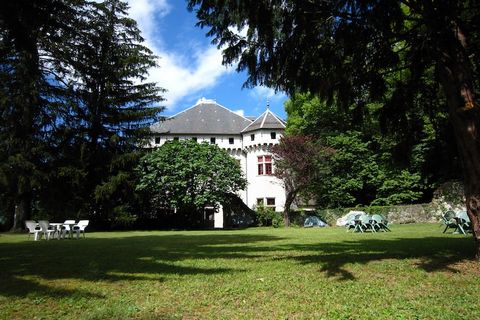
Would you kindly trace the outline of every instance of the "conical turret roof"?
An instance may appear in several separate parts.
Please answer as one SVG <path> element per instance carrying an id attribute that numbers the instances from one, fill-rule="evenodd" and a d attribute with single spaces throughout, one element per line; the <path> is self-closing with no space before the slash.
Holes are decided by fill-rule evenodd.
<path id="1" fill-rule="evenodd" d="M 266 111 L 244 129 L 243 128 L 242 133 L 248 132 L 261 129 L 285 129 L 286 126 L 284 121 L 274 114 L 268 109 Z"/>

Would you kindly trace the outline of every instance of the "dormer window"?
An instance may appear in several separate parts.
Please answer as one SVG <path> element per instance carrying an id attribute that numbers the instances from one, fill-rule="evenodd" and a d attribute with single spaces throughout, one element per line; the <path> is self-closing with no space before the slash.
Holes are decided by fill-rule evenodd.
<path id="1" fill-rule="evenodd" d="M 272 132 L 270 133 L 271 135 L 271 139 L 274 140 L 276 139 L 276 132 Z"/>

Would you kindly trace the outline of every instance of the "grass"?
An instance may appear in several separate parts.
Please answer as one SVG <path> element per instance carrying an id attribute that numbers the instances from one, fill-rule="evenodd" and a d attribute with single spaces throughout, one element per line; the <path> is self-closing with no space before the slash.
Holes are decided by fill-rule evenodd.
<path id="1" fill-rule="evenodd" d="M 111 319 L 411 319 L 478 319 L 478 301 L 480 266 L 469 259 L 474 249 L 471 237 L 441 233 L 443 229 L 438 225 L 394 225 L 392 233 L 370 234 L 351 234 L 340 228 L 316 229 L 270 229 L 264 228 L 224 231 L 119 232 L 87 233 L 87 239 L 34 242 L 25 235 L 0 234 L 0 319 Z"/>

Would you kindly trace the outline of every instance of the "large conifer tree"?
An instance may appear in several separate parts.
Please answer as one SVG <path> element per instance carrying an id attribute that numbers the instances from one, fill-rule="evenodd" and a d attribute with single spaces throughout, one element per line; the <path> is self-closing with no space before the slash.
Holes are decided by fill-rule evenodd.
<path id="1" fill-rule="evenodd" d="M 67 1 L 47 0 L 32 1 L 21 0 L 13 2 L 9 1 L 3 3 L 0 12 L 0 112 L 2 116 L 0 126 L 0 193 L 2 200 L 2 214 L 12 220 L 14 230 L 22 228 L 23 219 L 29 218 L 36 189 L 38 189 L 45 177 L 45 162 L 48 157 L 45 153 L 45 138 L 55 124 L 54 102 L 61 95 L 61 91 L 56 90 L 47 77 L 48 62 L 44 50 L 45 39 L 55 34 L 55 30 L 64 26 L 62 19 L 68 20 L 71 12 Z"/>
<path id="2" fill-rule="evenodd" d="M 160 93 L 164 91 L 153 83 L 145 82 L 149 68 L 156 66 L 156 58 L 149 49 L 142 44 L 143 40 L 135 21 L 127 16 L 127 3 L 117 0 L 107 0 L 101 3 L 87 3 L 84 7 L 76 29 L 66 32 L 64 37 L 69 39 L 67 45 L 58 49 L 57 56 L 61 58 L 58 67 L 63 73 L 62 78 L 70 79 L 68 85 L 72 90 L 74 99 L 75 131 L 77 135 L 74 161 L 79 165 L 82 170 L 78 189 L 71 189 L 79 202 L 80 215 L 93 215 L 98 222 L 110 223 L 115 219 L 114 215 L 128 214 L 130 200 L 134 193 L 131 170 L 138 158 L 138 147 L 149 133 L 148 128 L 151 123 L 158 120 L 158 113 L 163 109 L 155 105 L 163 100 Z"/>
<path id="3" fill-rule="evenodd" d="M 11 211 L 1 213 L 13 221 L 14 229 L 20 229 L 34 207 L 41 216 L 61 218 L 65 215 L 76 217 L 96 213 L 98 220 L 111 221 L 113 214 L 121 214 L 128 210 L 129 198 L 133 194 L 132 169 L 138 158 L 137 149 L 147 134 L 149 124 L 157 119 L 162 90 L 153 83 L 145 82 L 148 69 L 156 65 L 156 58 L 149 49 L 142 45 L 143 40 L 134 20 L 128 18 L 126 2 L 109 0 L 99 3 L 76 0 L 48 0 L 32 1 L 23 0 L 10 3 L 0 13 L 0 78 L 0 109 L 2 113 L 0 153 L 0 195 Z"/>

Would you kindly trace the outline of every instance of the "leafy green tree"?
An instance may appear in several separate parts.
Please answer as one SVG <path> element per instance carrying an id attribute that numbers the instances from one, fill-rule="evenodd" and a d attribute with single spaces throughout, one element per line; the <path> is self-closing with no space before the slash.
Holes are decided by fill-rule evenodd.
<path id="1" fill-rule="evenodd" d="M 208 34 L 219 47 L 224 47 L 224 63 L 238 62 L 238 69 L 247 71 L 249 76 L 246 85 L 262 84 L 293 93 L 300 90 L 314 92 L 328 102 L 335 100 L 344 106 L 383 99 L 390 84 L 394 89 L 389 110 L 403 110 L 402 106 L 411 105 L 412 98 L 423 88 L 416 86 L 416 81 L 435 67 L 436 80 L 442 88 L 464 172 L 467 211 L 472 222 L 474 239 L 476 244 L 476 258 L 480 259 L 480 175 L 480 110 L 475 88 L 479 85 L 479 65 L 478 54 L 480 47 L 479 27 L 480 23 L 480 8 L 477 1 L 405 1 L 357 1 L 353 0 L 333 1 L 315 0 L 311 1 L 275 0 L 248 1 L 222 0 L 189 0 L 188 7 L 195 11 L 201 27 L 210 27 Z M 406 81 L 391 84 L 387 83 L 390 75 L 399 71 L 406 71 Z M 428 106 L 414 106 L 422 109 Z"/>
<path id="2" fill-rule="evenodd" d="M 352 119 L 351 114 L 344 109 L 339 107 L 338 104 L 327 104 L 316 95 L 308 93 L 298 93 L 291 96 L 291 98 L 285 102 L 285 108 L 287 115 L 286 135 L 306 135 L 311 137 L 320 138 L 328 135 L 340 133 L 349 130 L 354 130 L 356 126 L 360 126 L 364 123 L 357 123 Z"/>
<path id="3" fill-rule="evenodd" d="M 192 140 L 169 141 L 159 148 L 146 155 L 142 158 L 138 167 L 139 181 L 137 189 L 150 197 L 152 206 L 159 208 L 176 208 L 179 214 L 183 214 L 195 222 L 198 214 L 207 205 L 216 207 L 229 200 L 231 195 L 245 188 L 247 183 L 237 162 L 218 146 L 205 143 L 198 143 Z"/>
<path id="4" fill-rule="evenodd" d="M 359 132 L 351 131 L 325 137 L 325 144 L 334 149 L 335 153 L 328 159 L 327 166 L 329 167 L 328 174 L 324 176 L 321 183 L 317 184 L 317 190 L 318 204 L 324 207 L 339 207 L 370 203 L 375 197 L 375 192 L 379 182 L 377 179 L 380 169 L 375 155 L 370 146 L 370 142 L 364 142 Z"/>
<path id="5" fill-rule="evenodd" d="M 288 116 L 286 134 L 303 134 L 319 140 L 325 145 L 336 151 L 325 164 L 329 169 L 323 174 L 321 183 L 316 184 L 317 204 L 324 207 L 348 206 L 376 204 L 390 205 L 404 203 L 413 203 L 428 198 L 429 190 L 437 183 L 441 182 L 442 175 L 435 164 L 440 164 L 444 169 L 451 164 L 447 161 L 441 162 L 443 149 L 437 146 L 437 142 L 445 139 L 433 124 L 438 118 L 445 119 L 444 113 L 434 117 L 423 114 L 407 114 L 402 126 L 393 131 L 393 125 L 387 125 L 388 132 L 383 132 L 378 118 L 379 103 L 372 103 L 364 107 L 361 116 L 353 109 L 349 112 L 335 104 L 326 105 L 316 96 L 309 94 L 296 94 L 285 104 Z M 431 173 L 432 167 L 437 171 L 434 177 Z"/>

